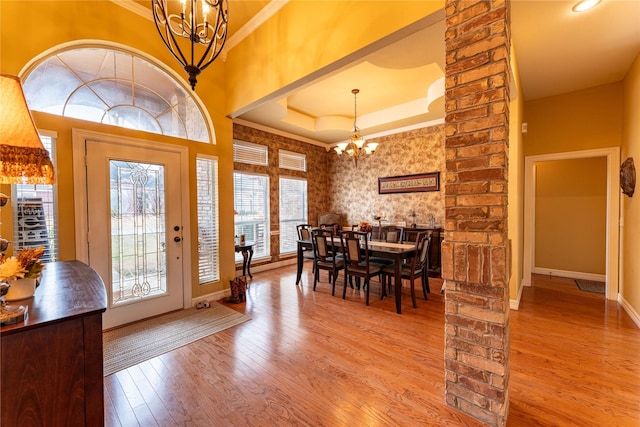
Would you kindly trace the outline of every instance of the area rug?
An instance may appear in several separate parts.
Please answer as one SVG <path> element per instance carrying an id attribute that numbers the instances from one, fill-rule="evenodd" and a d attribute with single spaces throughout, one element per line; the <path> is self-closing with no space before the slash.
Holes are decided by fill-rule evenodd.
<path id="1" fill-rule="evenodd" d="M 604 294 L 605 292 L 605 282 L 595 281 L 589 280 L 575 279 L 576 284 L 581 291 Z"/>
<path id="2" fill-rule="evenodd" d="M 211 307 L 199 309 L 193 308 L 174 312 L 108 331 L 103 333 L 103 346 L 104 362 L 103 371 L 105 376 L 132 366 L 210 335 L 247 321 L 249 317 L 230 308 L 214 302 Z"/>

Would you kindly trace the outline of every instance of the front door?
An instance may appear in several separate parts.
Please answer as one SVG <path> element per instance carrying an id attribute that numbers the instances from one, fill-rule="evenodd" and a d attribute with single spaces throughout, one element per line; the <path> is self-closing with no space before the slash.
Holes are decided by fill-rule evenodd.
<path id="1" fill-rule="evenodd" d="M 105 329 L 182 308 L 184 304 L 183 299 L 182 225 L 180 195 L 180 153 L 175 153 L 114 143 L 86 140 L 88 251 L 89 264 L 101 275 L 107 289 L 108 306 L 103 318 L 103 325 Z"/>

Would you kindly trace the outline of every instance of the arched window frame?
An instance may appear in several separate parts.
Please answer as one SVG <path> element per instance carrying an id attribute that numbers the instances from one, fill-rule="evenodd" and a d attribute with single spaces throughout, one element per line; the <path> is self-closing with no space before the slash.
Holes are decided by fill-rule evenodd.
<path id="1" fill-rule="evenodd" d="M 35 57 L 24 66 L 19 75 L 24 83 L 30 74 L 41 64 L 53 56 L 71 50 L 89 48 L 113 50 L 136 57 L 156 67 L 163 72 L 179 87 L 191 96 L 205 124 L 208 135 L 208 141 L 189 140 L 197 142 L 216 144 L 216 140 L 213 123 L 209 114 L 202 101 L 199 97 L 176 72 L 165 64 L 146 53 L 132 47 L 113 42 L 101 40 L 78 40 L 70 42 L 63 43 L 53 47 L 43 52 Z M 149 130 L 142 129 L 144 132 Z"/>

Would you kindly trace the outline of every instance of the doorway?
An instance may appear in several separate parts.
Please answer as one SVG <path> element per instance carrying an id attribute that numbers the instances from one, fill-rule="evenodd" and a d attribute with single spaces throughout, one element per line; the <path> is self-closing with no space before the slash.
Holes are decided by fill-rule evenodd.
<path id="1" fill-rule="evenodd" d="M 78 257 L 95 269 L 104 281 L 107 293 L 107 309 L 103 317 L 103 328 L 110 328 L 185 307 L 190 298 L 190 281 L 184 280 L 189 266 L 184 255 L 189 252 L 184 237 L 188 234 L 182 225 L 189 220 L 181 207 L 189 205 L 182 200 L 189 191 L 184 189 L 182 167 L 184 153 L 182 148 L 156 143 L 152 146 L 131 140 L 84 134 L 74 139 L 74 165 L 87 165 L 77 181 L 85 184 L 82 200 L 76 199 L 76 215 L 81 214 L 84 231 L 79 232 L 76 225 L 76 246 Z M 80 154 L 85 159 L 77 159 Z"/>
<path id="2" fill-rule="evenodd" d="M 575 159 L 595 157 L 606 157 L 607 165 L 606 228 L 606 297 L 613 300 L 617 300 L 619 289 L 619 186 L 619 173 L 620 155 L 618 147 L 541 155 L 525 157 L 525 202 L 524 223 L 523 286 L 531 286 L 531 275 L 533 268 L 535 249 L 535 199 L 536 191 L 535 187 L 536 163 L 546 161 Z"/>

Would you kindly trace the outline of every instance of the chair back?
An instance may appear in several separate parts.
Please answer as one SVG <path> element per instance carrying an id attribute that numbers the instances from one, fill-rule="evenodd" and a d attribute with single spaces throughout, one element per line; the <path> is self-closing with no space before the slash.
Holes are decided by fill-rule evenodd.
<path id="1" fill-rule="evenodd" d="M 332 233 L 337 236 L 340 231 L 341 227 L 340 224 L 336 223 L 333 223 L 329 224 L 320 224 L 320 228 L 323 229 L 330 229 L 334 232 Z"/>
<path id="2" fill-rule="evenodd" d="M 398 243 L 403 240 L 403 234 L 404 229 L 401 227 L 385 227 L 382 232 L 383 233 L 381 239 L 387 242 L 393 242 Z"/>
<path id="3" fill-rule="evenodd" d="M 368 271 L 369 258 L 368 253 L 368 233 L 357 231 L 343 231 L 340 235 L 342 248 L 345 258 L 345 262 L 347 266 L 355 267 L 360 265 L 361 269 L 363 261 Z M 361 247 L 361 243 L 365 243 L 364 248 Z"/>
<path id="4" fill-rule="evenodd" d="M 311 238 L 311 231 L 313 227 L 311 224 L 300 224 L 296 226 L 299 240 L 310 240 Z"/>
<path id="5" fill-rule="evenodd" d="M 315 229 L 311 232 L 314 254 L 317 260 L 318 259 L 322 261 L 333 261 L 328 258 L 333 258 L 333 253 L 331 250 L 332 241 L 333 237 L 333 233 L 332 229 Z"/>
<path id="6" fill-rule="evenodd" d="M 411 270 L 417 274 L 425 268 L 427 268 L 428 262 L 428 255 L 430 247 L 431 241 L 431 234 L 426 231 L 416 233 L 416 252 L 414 256 L 411 260 Z"/>

